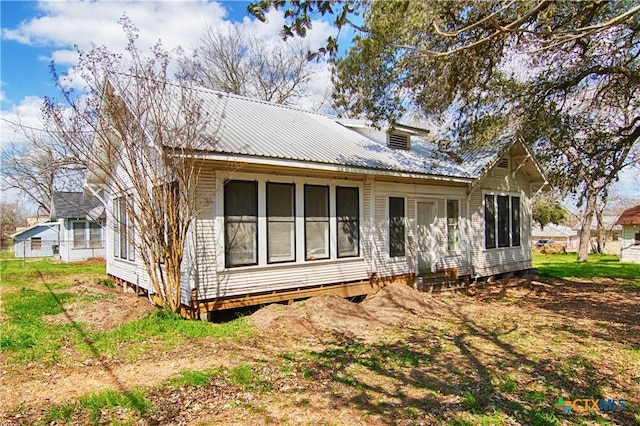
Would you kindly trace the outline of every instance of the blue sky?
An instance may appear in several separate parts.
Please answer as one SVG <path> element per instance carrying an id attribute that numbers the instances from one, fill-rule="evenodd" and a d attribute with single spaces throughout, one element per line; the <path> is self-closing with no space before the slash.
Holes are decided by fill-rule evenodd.
<path id="1" fill-rule="evenodd" d="M 20 121 L 35 128 L 40 127 L 40 106 L 44 96 L 57 96 L 48 65 L 53 58 L 64 71 L 78 60 L 73 47 L 77 44 L 80 49 L 90 49 L 91 43 L 107 46 L 110 50 L 124 52 L 125 36 L 117 20 L 125 13 L 140 30 L 139 48 L 145 49 L 161 39 L 165 47 L 172 48 L 179 45 L 188 50 L 202 34 L 206 27 L 223 28 L 227 25 L 239 26 L 263 40 L 281 44 L 279 33 L 284 22 L 282 12 L 270 12 L 266 25 L 246 16 L 246 7 L 249 2 L 192 0 L 158 1 L 0 1 L 1 12 L 0 137 L 0 148 L 20 137 L 9 129 L 8 122 Z M 631 169 L 622 174 L 621 181 L 614 190 L 637 198 L 640 193 L 640 181 L 637 169 Z M 318 48 L 335 29 L 325 21 L 315 21 L 313 30 L 309 32 L 307 39 L 311 48 Z M 330 74 L 325 63 L 312 86 L 318 98 L 326 97 L 331 88 Z M 342 47 L 348 46 L 348 35 L 343 32 L 340 41 Z"/>

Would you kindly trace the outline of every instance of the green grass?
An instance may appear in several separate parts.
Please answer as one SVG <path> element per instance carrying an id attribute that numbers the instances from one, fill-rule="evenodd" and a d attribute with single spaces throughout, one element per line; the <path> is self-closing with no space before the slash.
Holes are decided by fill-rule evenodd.
<path id="1" fill-rule="evenodd" d="M 533 266 L 538 269 L 540 275 L 549 277 L 566 279 L 571 278 L 591 279 L 596 278 L 609 278 L 630 280 L 634 280 L 633 287 L 640 287 L 640 264 L 628 263 L 621 263 L 618 256 L 614 255 L 603 255 L 593 254 L 588 256 L 588 262 L 576 262 L 576 253 L 562 254 L 549 254 L 549 255 L 533 253 Z"/>
<path id="2" fill-rule="evenodd" d="M 177 376 L 166 381 L 166 384 L 171 387 L 177 388 L 185 386 L 199 387 L 207 385 L 210 381 L 212 377 L 220 376 L 223 373 L 223 369 L 211 369 L 203 371 L 189 370 L 182 370 Z"/>
<path id="3" fill-rule="evenodd" d="M 47 259 L 31 260 L 24 262 L 20 259 L 2 259 L 0 262 L 0 276 L 3 287 L 21 287 L 29 284 L 35 285 L 50 281 L 54 278 L 66 277 L 72 275 L 82 275 L 91 280 L 101 278 L 105 278 L 106 268 L 104 263 L 98 262 L 87 262 L 71 263 L 57 262 Z"/>
<path id="4" fill-rule="evenodd" d="M 59 325 L 46 323 L 42 317 L 62 313 L 66 303 L 78 301 L 89 303 L 109 296 L 82 292 L 73 294 L 62 290 L 72 287 L 74 279 L 97 281 L 107 286 L 111 283 L 104 275 L 104 264 L 90 262 L 86 263 L 58 263 L 45 259 L 27 262 L 24 266 L 21 260 L 1 260 L 0 264 L 3 314 L 7 319 L 0 323 L 0 352 L 13 362 L 20 363 L 39 361 L 50 364 L 63 359 L 60 349 L 64 346 L 74 348 L 91 357 L 97 357 L 104 354 L 134 358 L 143 355 L 148 343 L 152 341 L 168 349 L 189 340 L 210 337 L 226 341 L 250 336 L 254 330 L 243 317 L 221 325 L 198 321 L 186 321 L 176 314 L 161 309 L 142 319 L 126 323 L 112 330 L 104 332 L 91 332 L 83 322 Z"/>

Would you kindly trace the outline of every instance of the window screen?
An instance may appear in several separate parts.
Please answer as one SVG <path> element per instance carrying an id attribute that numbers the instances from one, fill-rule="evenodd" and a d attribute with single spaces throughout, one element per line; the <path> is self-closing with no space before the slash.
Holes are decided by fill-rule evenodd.
<path id="1" fill-rule="evenodd" d="M 257 182 L 251 181 L 240 181 L 234 180 L 226 183 L 224 189 L 225 240 L 225 263 L 227 267 L 250 265 L 257 265 Z"/>
<path id="2" fill-rule="evenodd" d="M 488 194 L 484 196 L 484 203 L 485 235 L 485 248 L 490 249 L 496 247 L 496 224 L 495 203 L 495 199 L 494 195 Z"/>
<path id="3" fill-rule="evenodd" d="M 329 258 L 329 186 L 305 185 L 304 213 L 305 215 L 305 243 L 306 259 L 311 260 L 324 259 Z"/>
<path id="4" fill-rule="evenodd" d="M 269 263 L 278 262 L 295 261 L 295 212 L 294 201 L 295 187 L 293 184 L 271 183 L 267 183 L 267 233 L 268 245 L 267 250 Z"/>
<path id="5" fill-rule="evenodd" d="M 85 234 L 85 222 L 72 222 L 73 232 L 73 248 L 82 248 L 86 247 Z"/>
<path id="6" fill-rule="evenodd" d="M 358 188 L 346 187 L 337 187 L 336 192 L 337 237 L 338 252 L 337 253 L 338 257 L 354 257 L 359 255 L 359 192 Z"/>
<path id="7" fill-rule="evenodd" d="M 520 197 L 511 197 L 511 222 L 512 242 L 512 246 L 520 246 L 521 244 L 520 214 Z"/>
<path id="8" fill-rule="evenodd" d="M 497 199 L 498 233 L 498 247 L 510 247 L 510 219 L 509 196 L 498 196 Z"/>
<path id="9" fill-rule="evenodd" d="M 397 197 L 389 197 L 389 253 L 390 257 L 405 256 L 406 251 L 405 246 L 405 199 Z"/>
<path id="10" fill-rule="evenodd" d="M 447 200 L 447 211 L 446 209 L 447 217 L 447 247 L 449 251 L 454 251 L 458 250 L 459 230 L 458 231 L 459 223 L 458 225 L 459 209 L 459 200 Z"/>

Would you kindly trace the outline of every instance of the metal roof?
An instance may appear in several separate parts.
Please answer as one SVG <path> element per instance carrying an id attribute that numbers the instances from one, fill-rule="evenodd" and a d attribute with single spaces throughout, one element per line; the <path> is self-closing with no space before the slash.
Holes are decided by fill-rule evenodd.
<path id="1" fill-rule="evenodd" d="M 393 149 L 386 144 L 386 132 L 359 124 L 355 125 L 326 115 L 203 88 L 195 88 L 194 92 L 211 118 L 205 133 L 217 141 L 206 148 L 208 152 L 275 159 L 294 160 L 308 163 L 325 164 L 357 168 L 468 179 L 477 179 L 490 164 L 495 161 L 509 143 L 505 142 L 495 144 L 490 147 L 462 152 L 444 152 L 434 143 L 411 135 L 411 150 Z M 178 110 L 180 96 L 170 96 L 174 101 L 173 109 Z M 123 83 L 122 87 L 132 87 Z"/>

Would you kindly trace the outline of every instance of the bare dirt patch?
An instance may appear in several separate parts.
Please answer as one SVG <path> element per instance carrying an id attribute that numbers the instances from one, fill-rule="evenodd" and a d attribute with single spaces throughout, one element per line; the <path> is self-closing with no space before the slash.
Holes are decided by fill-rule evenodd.
<path id="1" fill-rule="evenodd" d="M 58 314 L 43 317 L 45 322 L 51 324 L 61 324 L 84 323 L 93 331 L 107 331 L 125 323 L 145 317 L 156 309 L 146 298 L 137 296 L 132 293 L 123 292 L 121 288 L 110 288 L 99 283 L 75 280 L 72 287 L 62 291 L 81 295 L 80 300 L 63 305 L 64 312 Z"/>

